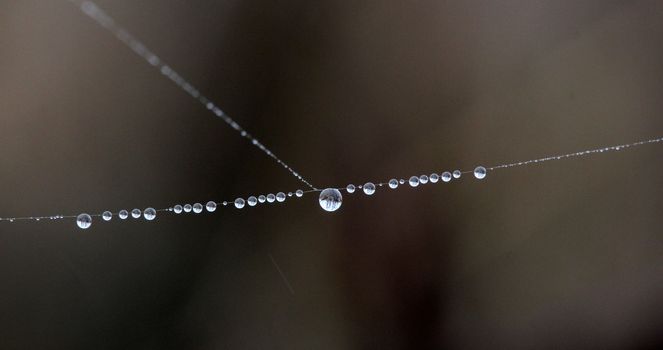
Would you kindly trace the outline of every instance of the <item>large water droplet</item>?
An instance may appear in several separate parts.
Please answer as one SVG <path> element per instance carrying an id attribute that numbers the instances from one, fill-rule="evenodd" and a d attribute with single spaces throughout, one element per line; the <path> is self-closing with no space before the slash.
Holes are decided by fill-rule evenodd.
<path id="1" fill-rule="evenodd" d="M 260 195 L 258 198 L 259 203 L 265 203 L 266 199 L 267 198 L 263 195 Z"/>
<path id="2" fill-rule="evenodd" d="M 192 208 L 193 212 L 197 214 L 201 213 L 203 211 L 203 207 L 201 203 L 195 203 Z"/>
<path id="3" fill-rule="evenodd" d="M 438 182 L 440 178 L 438 174 L 434 173 L 432 174 L 431 174 L 429 178 L 431 183 L 436 183 Z"/>
<path id="4" fill-rule="evenodd" d="M 247 202 L 249 206 L 253 206 L 257 205 L 258 201 L 256 197 L 254 196 L 250 196 L 249 198 L 248 196 Z"/>
<path id="5" fill-rule="evenodd" d="M 441 177 L 444 183 L 445 182 L 449 182 L 452 178 L 452 174 L 450 172 L 446 171 L 442 173 Z"/>
<path id="6" fill-rule="evenodd" d="M 480 179 L 484 179 L 486 176 L 487 172 L 486 168 L 482 166 L 479 166 L 474 169 L 474 174 L 475 178 Z"/>
<path id="7" fill-rule="evenodd" d="M 190 213 L 192 210 L 192 206 L 189 204 L 185 204 L 183 208 L 184 212 L 186 213 Z"/>
<path id="8" fill-rule="evenodd" d="M 398 180 L 394 179 L 390 179 L 392 180 L 389 180 L 388 186 L 392 189 L 396 189 L 398 186 L 399 185 Z"/>
<path id="9" fill-rule="evenodd" d="M 127 219 L 129 215 L 128 211 L 126 210 L 122 210 L 118 213 L 118 217 L 122 220 Z"/>
<path id="10" fill-rule="evenodd" d="M 304 191 L 302 190 L 297 190 L 295 193 L 296 197 L 300 197 L 300 198 L 304 195 Z"/>
<path id="11" fill-rule="evenodd" d="M 135 219 L 139 218 L 141 215 L 141 210 L 136 208 L 131 211 L 131 216 Z"/>
<path id="12" fill-rule="evenodd" d="M 182 206 L 178 204 L 173 207 L 173 210 L 175 214 L 179 214 L 182 213 L 183 209 L 183 207 Z"/>
<path id="13" fill-rule="evenodd" d="M 112 213 L 109 211 L 104 211 L 102 214 L 102 219 L 105 221 L 110 221 L 112 218 Z"/>
<path id="14" fill-rule="evenodd" d="M 267 195 L 266 199 L 268 203 L 272 203 L 275 202 L 276 198 L 277 197 L 273 194 L 271 193 Z"/>
<path id="15" fill-rule="evenodd" d="M 376 188 L 374 184 L 370 182 L 367 182 L 367 183 L 363 185 L 363 192 L 367 195 L 373 195 L 375 192 Z"/>
<path id="16" fill-rule="evenodd" d="M 429 180 L 429 179 L 427 175 L 421 175 L 419 178 L 419 182 L 422 184 L 427 184 Z"/>
<path id="17" fill-rule="evenodd" d="M 92 224 L 92 220 L 91 216 L 85 213 L 78 215 L 76 221 L 78 227 L 82 229 L 86 229 L 90 227 Z"/>
<path id="18" fill-rule="evenodd" d="M 356 188 L 353 184 L 349 184 L 348 186 L 347 184 L 346 191 L 351 194 L 355 192 Z"/>
<path id="19" fill-rule="evenodd" d="M 217 206 L 216 202 L 212 201 L 208 201 L 206 204 L 206 210 L 211 213 L 212 212 L 216 211 L 217 207 Z"/>
<path id="20" fill-rule="evenodd" d="M 279 202 L 284 202 L 286 200 L 286 196 L 285 193 L 281 192 L 278 192 L 276 196 L 276 200 Z"/>
<path id="21" fill-rule="evenodd" d="M 462 173 L 461 172 L 460 170 L 454 170 L 452 174 L 455 179 L 456 179 L 460 178 Z"/>
<path id="22" fill-rule="evenodd" d="M 151 221 L 155 219 L 156 215 L 156 211 L 155 209 L 150 207 L 151 208 L 147 208 L 143 211 L 143 215 L 146 220 Z"/>
<path id="23" fill-rule="evenodd" d="M 413 177 L 410 177 L 408 182 L 411 187 L 417 187 L 419 184 L 420 179 L 416 176 L 411 176 Z"/>
<path id="24" fill-rule="evenodd" d="M 340 191 L 334 188 L 327 188 L 320 193 L 319 199 L 319 203 L 322 208 L 326 211 L 331 212 L 338 210 L 342 204 L 342 196 Z"/>
<path id="25" fill-rule="evenodd" d="M 241 198 L 237 198 L 234 202 L 235 207 L 238 209 L 242 209 L 245 205 L 245 200 Z"/>

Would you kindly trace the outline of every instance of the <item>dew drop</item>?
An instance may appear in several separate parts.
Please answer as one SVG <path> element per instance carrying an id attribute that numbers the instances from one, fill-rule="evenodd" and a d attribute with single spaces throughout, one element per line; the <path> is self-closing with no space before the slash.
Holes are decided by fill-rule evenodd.
<path id="1" fill-rule="evenodd" d="M 348 186 L 347 184 L 346 191 L 351 194 L 355 192 L 356 188 L 353 184 L 349 184 Z"/>
<path id="2" fill-rule="evenodd" d="M 276 200 L 279 202 L 284 202 L 286 200 L 286 196 L 285 193 L 281 192 L 278 192 L 276 196 Z"/>
<path id="3" fill-rule="evenodd" d="M 454 178 L 457 179 L 461 177 L 461 171 L 459 170 L 454 170 L 452 175 L 453 175 Z"/>
<path id="4" fill-rule="evenodd" d="M 272 203 L 275 202 L 276 198 L 277 197 L 273 194 L 271 193 L 267 195 L 266 199 L 268 203 Z"/>
<path id="5" fill-rule="evenodd" d="M 363 185 L 363 192 L 367 195 L 373 195 L 375 192 L 376 188 L 374 184 L 370 182 L 367 182 L 367 183 Z"/>
<path id="6" fill-rule="evenodd" d="M 342 196 L 340 191 L 334 188 L 327 188 L 320 193 L 319 200 L 319 204 L 325 211 L 332 212 L 337 210 L 341 207 L 342 203 Z"/>
<path id="7" fill-rule="evenodd" d="M 155 209 L 150 207 L 151 208 L 146 208 L 143 213 L 144 218 L 148 221 L 151 221 L 155 219 L 156 215 L 156 211 Z"/>
<path id="8" fill-rule="evenodd" d="M 474 174 L 475 178 L 479 179 L 483 179 L 485 178 L 487 173 L 486 168 L 482 166 L 479 166 L 474 169 Z"/>
<path id="9" fill-rule="evenodd" d="M 436 183 L 438 182 L 440 178 L 438 174 L 434 173 L 432 174 L 431 174 L 429 178 L 431 183 Z"/>
<path id="10" fill-rule="evenodd" d="M 419 184 L 420 180 L 417 176 L 414 176 L 410 177 L 408 182 L 411 187 L 417 187 Z"/>
<path id="11" fill-rule="evenodd" d="M 263 195 L 260 195 L 258 198 L 259 203 L 265 203 L 266 199 L 267 198 Z"/>
<path id="12" fill-rule="evenodd" d="M 293 192 L 288 192 L 287 195 L 288 197 L 292 197 L 293 196 Z"/>
<path id="13" fill-rule="evenodd" d="M 452 178 L 452 174 L 450 172 L 446 171 L 442 173 L 441 177 L 443 182 L 449 182 Z"/>
<path id="14" fill-rule="evenodd" d="M 401 185 L 405 184 L 405 180 L 404 179 L 400 179 L 399 182 Z"/>
<path id="15" fill-rule="evenodd" d="M 189 204 L 185 204 L 183 208 L 184 212 L 186 213 L 190 213 L 192 210 L 192 206 Z"/>
<path id="16" fill-rule="evenodd" d="M 141 215 L 141 210 L 136 208 L 131 211 L 131 216 L 135 219 L 139 218 Z"/>
<path id="17" fill-rule="evenodd" d="M 118 213 L 118 217 L 122 220 L 124 220 L 128 218 L 129 214 L 127 210 L 122 210 Z"/>
<path id="18" fill-rule="evenodd" d="M 245 204 L 245 200 L 241 198 L 237 198 L 234 202 L 234 204 L 237 209 L 241 209 L 244 208 Z"/>
<path id="19" fill-rule="evenodd" d="M 399 185 L 398 180 L 394 179 L 391 179 L 388 184 L 391 189 L 396 189 L 398 186 Z"/>
<path id="20" fill-rule="evenodd" d="M 203 211 L 203 207 L 201 203 L 195 203 L 192 208 L 193 212 L 197 214 L 201 213 Z"/>
<path id="21" fill-rule="evenodd" d="M 105 221 L 110 221 L 112 218 L 112 213 L 109 211 L 104 211 L 102 214 L 102 219 Z"/>
<path id="22" fill-rule="evenodd" d="M 250 196 L 249 198 L 248 196 L 247 202 L 249 206 L 253 206 L 257 205 L 258 201 L 256 197 L 254 196 Z"/>
<path id="23" fill-rule="evenodd" d="M 217 207 L 217 206 L 216 202 L 212 201 L 208 201 L 205 206 L 206 210 L 211 213 L 212 212 L 216 211 Z"/>
<path id="24" fill-rule="evenodd" d="M 181 214 L 183 210 L 183 208 L 180 204 L 174 206 L 173 210 L 175 214 Z"/>
<path id="25" fill-rule="evenodd" d="M 303 190 L 297 190 L 295 193 L 296 197 L 300 197 L 301 198 L 304 194 Z"/>
<path id="26" fill-rule="evenodd" d="M 83 214 L 78 215 L 76 219 L 77 226 L 82 229 L 88 229 L 92 224 L 92 219 L 90 215 L 88 214 L 83 213 Z"/>

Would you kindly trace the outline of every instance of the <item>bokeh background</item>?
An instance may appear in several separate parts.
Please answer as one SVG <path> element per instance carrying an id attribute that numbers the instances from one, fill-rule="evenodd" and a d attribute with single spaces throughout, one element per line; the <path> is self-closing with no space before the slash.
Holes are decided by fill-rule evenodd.
<path id="1" fill-rule="evenodd" d="M 471 179 L 396 190 L 379 189 L 375 196 L 346 195 L 341 210 L 331 214 L 321 211 L 315 195 L 277 205 L 184 216 L 160 215 L 155 222 L 97 222 L 87 231 L 78 230 L 73 221 L 0 224 L 0 349 L 421 349 L 552 348 L 651 349 L 663 347 L 663 147 L 653 146 L 489 173 L 484 182 Z M 663 136 L 663 3 L 659 1 L 566 0 L 454 1 L 266 1 L 100 0 L 96 3 L 316 186 L 339 186 L 540 157 Z M 301 188 L 295 179 L 66 1 L 0 0 L 0 216 L 75 214 L 219 200 Z M 291 292 L 270 258 L 274 259 L 293 288 Z"/>

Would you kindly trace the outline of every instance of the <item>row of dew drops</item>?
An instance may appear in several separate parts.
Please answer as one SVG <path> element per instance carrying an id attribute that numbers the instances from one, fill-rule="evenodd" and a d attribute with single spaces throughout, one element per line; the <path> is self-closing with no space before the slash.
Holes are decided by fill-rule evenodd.
<path id="1" fill-rule="evenodd" d="M 232 203 L 237 209 L 241 209 L 247 205 L 255 206 L 259 203 L 265 203 L 284 202 L 287 197 L 295 196 L 299 198 L 303 196 L 305 192 L 300 189 L 293 193 L 280 192 L 274 194 L 251 196 L 246 199 L 238 198 Z M 445 171 L 441 174 L 434 173 L 430 175 L 411 176 L 406 182 L 412 187 L 417 187 L 421 184 L 436 183 L 441 180 L 445 182 L 460 178 L 462 173 L 459 169 L 452 172 Z M 321 191 L 319 198 L 319 204 L 325 211 L 332 212 L 338 210 L 342 204 L 342 195 L 338 188 L 328 188 Z M 226 206 L 231 203 L 226 201 L 219 203 L 210 200 L 204 207 L 201 203 L 178 205 L 164 210 L 179 214 L 192 212 L 198 214 L 206 210 L 210 213 L 216 211 L 219 204 Z M 122 220 L 126 220 L 130 214 L 132 218 L 137 219 L 143 216 L 145 220 L 151 221 L 156 218 L 157 210 L 150 207 L 142 211 L 134 208 L 130 213 L 126 210 L 121 210 L 117 215 Z M 83 212 L 76 219 L 77 226 L 82 229 L 89 229 L 92 224 L 92 216 Z M 370 181 L 359 187 L 367 195 L 373 195 L 376 190 L 376 185 Z M 478 166 L 472 171 L 476 179 L 485 179 L 487 172 L 486 167 Z M 393 190 L 406 183 L 405 179 L 392 179 L 386 184 Z M 105 221 L 110 221 L 114 215 L 109 211 L 101 213 L 101 218 Z M 350 194 L 355 193 L 357 186 L 350 184 L 345 187 L 346 192 Z"/>

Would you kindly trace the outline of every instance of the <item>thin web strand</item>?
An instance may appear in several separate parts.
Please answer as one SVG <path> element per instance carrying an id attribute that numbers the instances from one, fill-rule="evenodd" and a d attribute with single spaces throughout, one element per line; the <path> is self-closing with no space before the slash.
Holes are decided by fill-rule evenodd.
<path id="1" fill-rule="evenodd" d="M 139 56 L 156 69 L 164 76 L 202 105 L 213 114 L 221 119 L 254 145 L 284 168 L 293 176 L 302 182 L 311 189 L 318 189 L 281 159 L 262 143 L 242 127 L 218 106 L 206 97 L 192 84 L 175 71 L 172 67 L 168 65 L 159 57 L 125 29 L 118 25 L 113 18 L 91 1 L 69 0 L 72 3 L 78 6 L 82 12 L 93 20 L 99 25 L 107 30 Z"/>
<path id="2" fill-rule="evenodd" d="M 586 156 L 603 153 L 620 151 L 634 148 L 640 146 L 660 143 L 663 142 L 663 137 L 657 138 L 618 145 L 598 148 L 577 152 L 554 156 L 546 157 L 511 163 L 507 163 L 486 168 L 487 171 L 505 169 L 514 167 L 532 165 L 554 160 L 559 160 Z M 16 217 L 0 218 L 0 222 L 36 221 L 47 220 L 52 220 L 75 219 L 78 215 L 52 215 L 48 216 L 34 216 Z M 288 198 L 300 199 L 312 193 L 322 192 L 319 188 L 305 191 L 301 190 L 290 192 L 281 192 Z M 235 208 L 234 203 L 235 199 L 225 201 L 212 201 L 221 208 Z M 156 209 L 157 212 L 173 212 L 176 205 L 171 206 L 171 207 Z M 261 202 L 255 205 L 257 207 L 269 204 L 278 205 L 286 202 L 273 201 L 269 203 L 265 202 Z M 373 183 L 377 188 L 388 187 L 388 181 L 386 182 L 377 182 Z M 401 182 L 407 183 L 407 177 L 399 179 L 399 186 L 408 187 Z M 363 184 L 356 186 L 356 192 L 360 194 Z M 89 214 L 92 217 L 101 217 L 103 213 Z M 347 187 L 332 187 L 342 191 L 347 191 Z M 463 171 L 459 170 L 462 174 L 472 173 L 472 170 Z M 113 217 L 117 217 L 120 211 L 112 212 Z M 458 179 L 453 178 L 450 182 L 456 182 Z M 301 196 L 296 195 L 297 191 L 301 191 Z M 240 197 L 236 199 L 245 199 L 248 197 Z M 123 221 L 129 221 L 135 219 L 127 219 Z M 447 182 L 440 179 L 439 182 Z M 244 207 L 251 207 L 249 204 Z M 271 193 L 269 195 L 277 196 Z"/>

